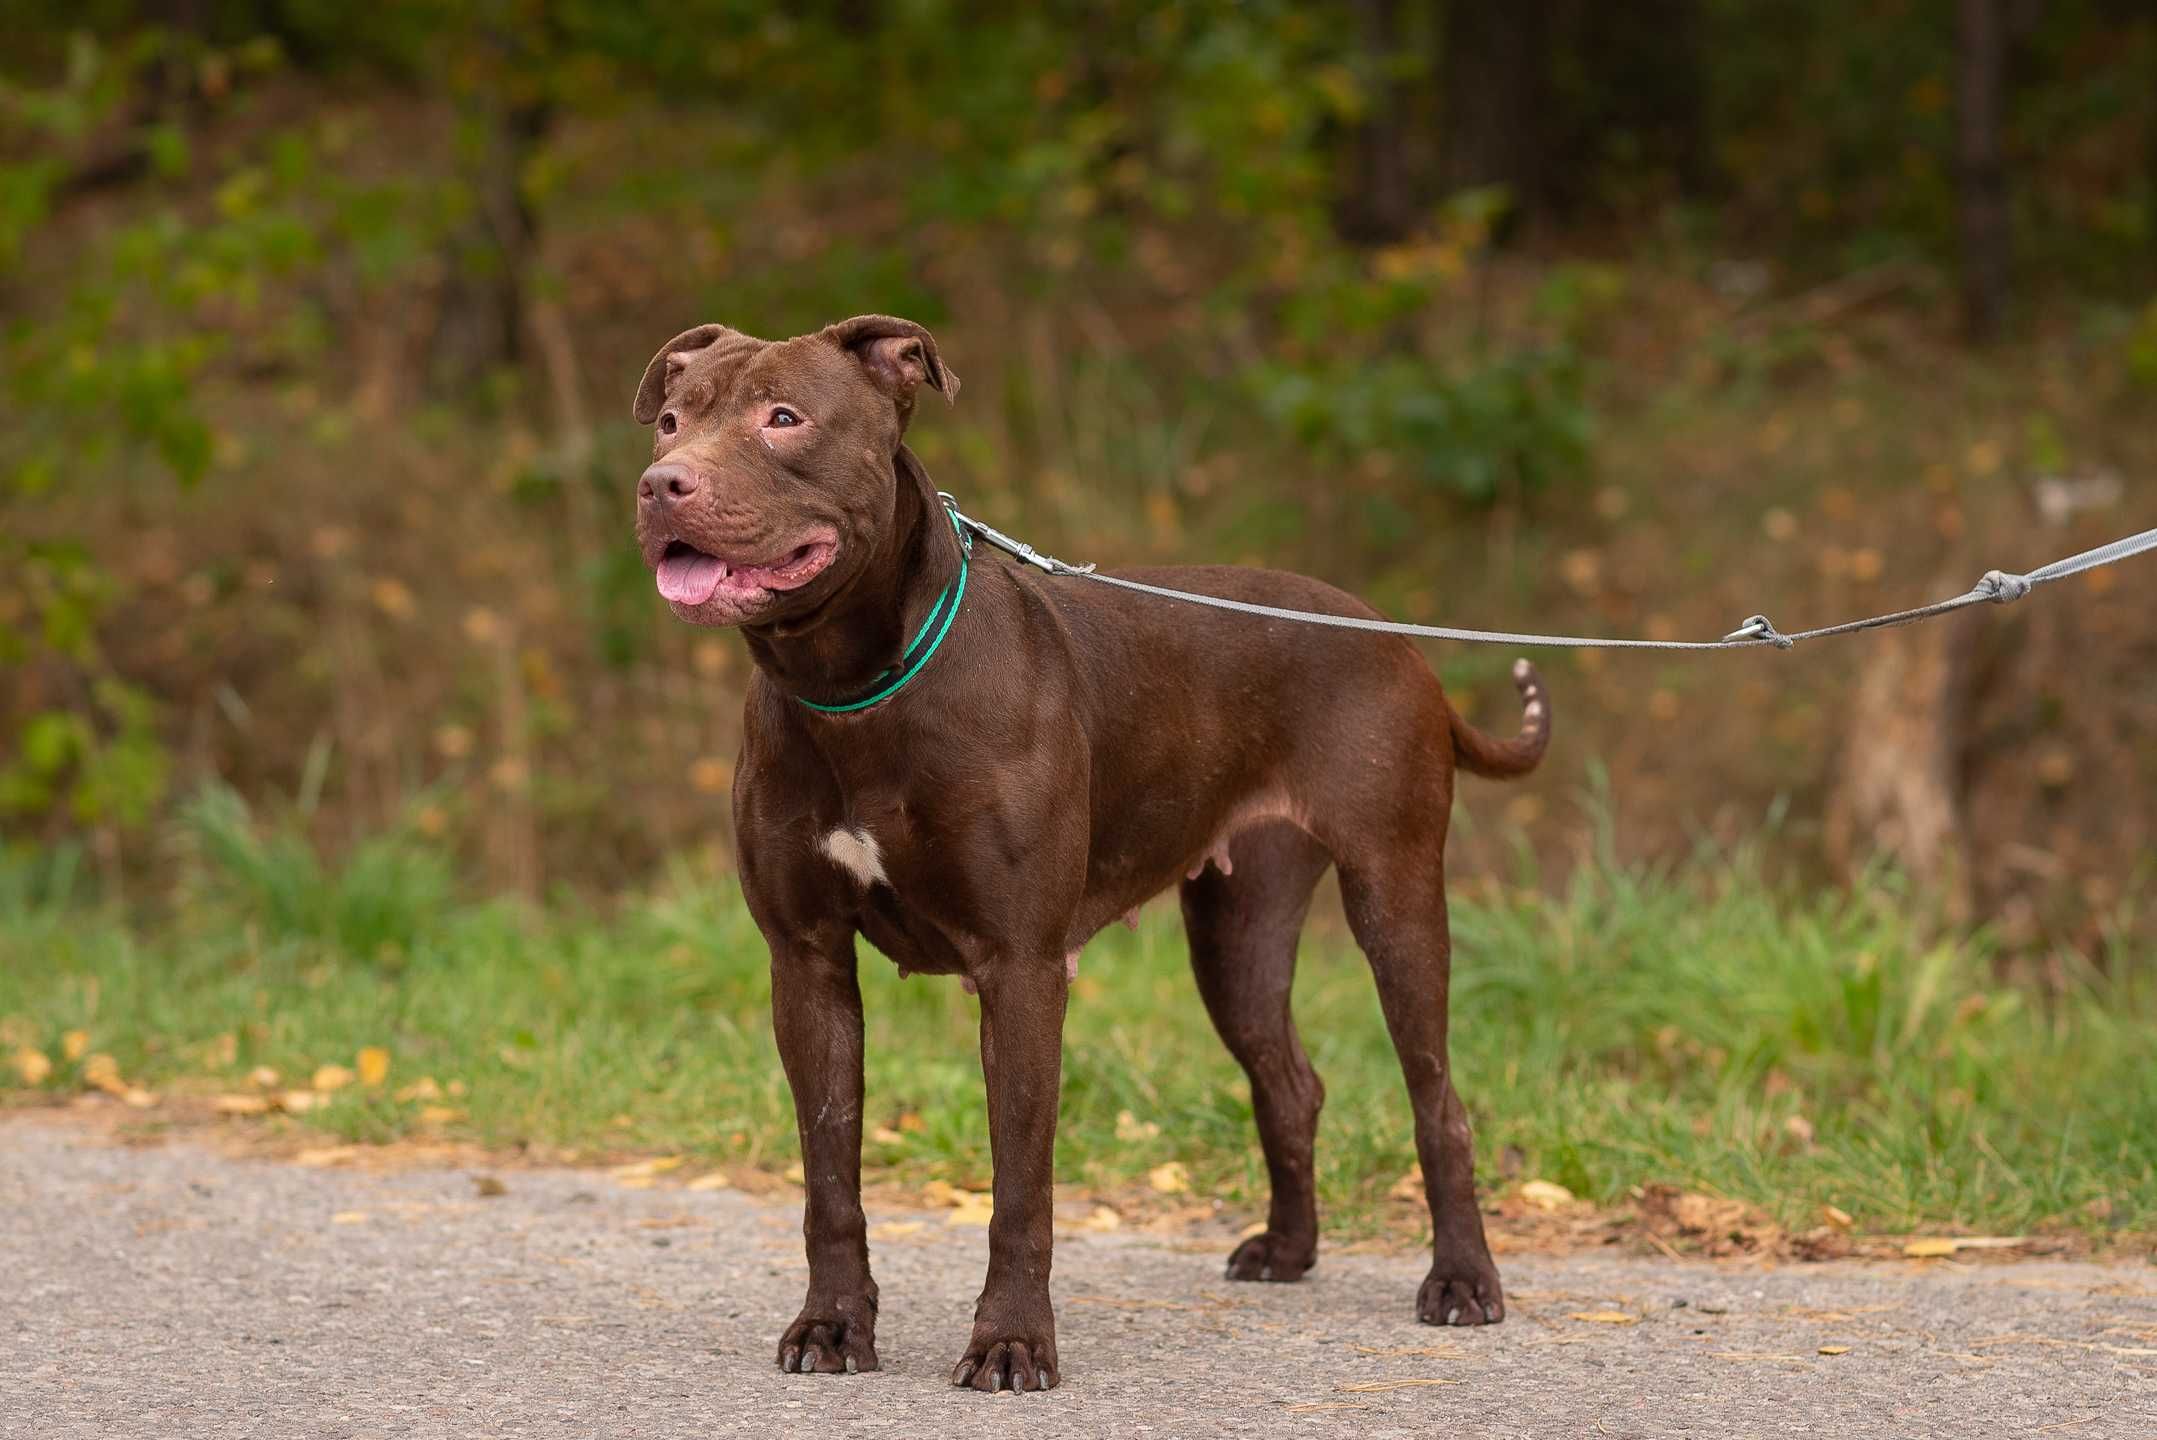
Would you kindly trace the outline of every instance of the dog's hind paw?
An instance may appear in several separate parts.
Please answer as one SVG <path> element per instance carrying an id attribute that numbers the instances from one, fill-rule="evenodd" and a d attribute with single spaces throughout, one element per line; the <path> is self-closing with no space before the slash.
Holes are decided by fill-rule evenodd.
<path id="1" fill-rule="evenodd" d="M 1226 1268 L 1226 1278 L 1233 1281 L 1290 1282 L 1299 1280 L 1315 1263 L 1315 1244 L 1307 1240 L 1299 1240 L 1268 1230 L 1243 1241 L 1230 1256 Z"/>

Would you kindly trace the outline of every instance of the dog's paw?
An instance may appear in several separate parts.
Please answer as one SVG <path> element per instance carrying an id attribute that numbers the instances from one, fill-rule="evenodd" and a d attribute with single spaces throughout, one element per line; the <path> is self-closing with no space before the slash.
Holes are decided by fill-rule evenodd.
<path id="1" fill-rule="evenodd" d="M 1053 1338 L 984 1338 L 978 1333 L 952 1372 L 952 1385 L 987 1393 L 1045 1391 L 1060 1383 Z"/>
<path id="2" fill-rule="evenodd" d="M 1434 1265 L 1420 1288 L 1417 1305 L 1417 1318 L 1428 1325 L 1473 1326 L 1501 1323 L 1505 1315 L 1502 1289 L 1494 1267 L 1485 1261 L 1477 1265 Z"/>
<path id="3" fill-rule="evenodd" d="M 787 1372 L 835 1374 L 875 1371 L 879 1368 L 874 1342 L 874 1301 L 866 1300 L 824 1305 L 812 1301 L 786 1331 L 778 1344 L 778 1367 Z"/>
<path id="4" fill-rule="evenodd" d="M 1269 1230 L 1245 1239 L 1232 1253 L 1226 1265 L 1226 1278 L 1235 1281 L 1290 1282 L 1299 1280 L 1315 1263 L 1315 1246 L 1310 1240 L 1298 1240 Z"/>

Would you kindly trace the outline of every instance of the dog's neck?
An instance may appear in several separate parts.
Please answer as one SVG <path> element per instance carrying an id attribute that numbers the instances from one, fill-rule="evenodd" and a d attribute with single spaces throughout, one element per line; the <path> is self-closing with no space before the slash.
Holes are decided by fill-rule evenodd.
<path id="1" fill-rule="evenodd" d="M 883 545 L 839 594 L 802 623 L 747 627 L 744 632 L 753 659 L 788 695 L 825 704 L 845 703 L 865 693 L 881 673 L 893 666 L 960 568 L 962 552 L 959 540 L 929 477 L 910 451 L 901 445 L 894 457 L 896 492 L 893 522 Z"/>

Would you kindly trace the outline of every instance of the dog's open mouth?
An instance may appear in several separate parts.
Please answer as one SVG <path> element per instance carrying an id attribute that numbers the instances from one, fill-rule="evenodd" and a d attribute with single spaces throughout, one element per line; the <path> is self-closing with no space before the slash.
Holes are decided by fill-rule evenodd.
<path id="1" fill-rule="evenodd" d="M 726 559 L 677 540 L 667 544 L 656 569 L 657 586 L 664 599 L 694 609 L 717 599 L 741 601 L 752 599 L 764 592 L 792 590 L 806 584 L 828 565 L 836 549 L 834 540 L 817 537 L 766 563 L 750 563 Z"/>

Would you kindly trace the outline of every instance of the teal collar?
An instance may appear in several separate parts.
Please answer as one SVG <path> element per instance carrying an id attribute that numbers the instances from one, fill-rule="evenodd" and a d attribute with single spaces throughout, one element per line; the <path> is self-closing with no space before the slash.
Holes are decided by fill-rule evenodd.
<path id="1" fill-rule="evenodd" d="M 799 703 L 812 710 L 831 715 L 863 711 L 883 702 L 903 689 L 933 657 L 949 632 L 966 589 L 972 540 L 970 532 L 962 525 L 955 509 L 947 503 L 946 508 L 962 546 L 960 571 L 953 582 L 945 586 L 928 615 L 896 664 L 877 674 L 861 697 L 839 703 L 820 703 L 796 696 Z"/>

